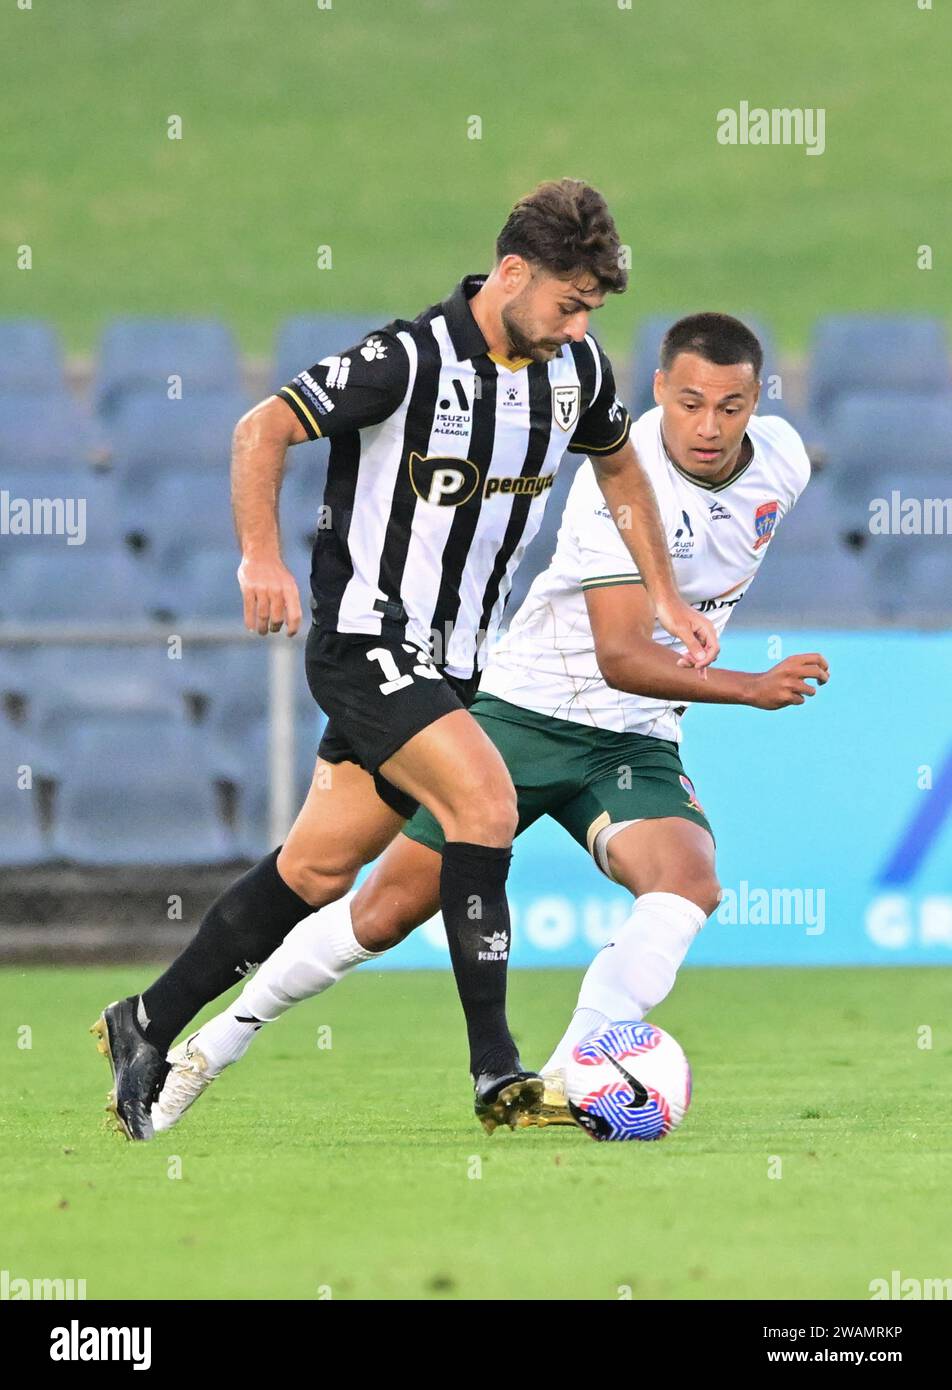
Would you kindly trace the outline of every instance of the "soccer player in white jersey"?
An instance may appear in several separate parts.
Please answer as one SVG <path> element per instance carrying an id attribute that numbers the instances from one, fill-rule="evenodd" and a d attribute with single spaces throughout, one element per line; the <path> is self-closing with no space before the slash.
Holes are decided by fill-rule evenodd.
<path id="1" fill-rule="evenodd" d="M 599 868 L 634 894 L 633 911 L 589 968 L 569 1027 L 542 1071 L 547 1083 L 544 1109 L 523 1123 L 570 1123 L 560 1071 L 574 1044 L 609 1021 L 642 1018 L 667 995 L 692 940 L 719 900 L 712 831 L 679 755 L 682 717 L 691 701 L 743 704 L 771 711 L 803 702 L 828 680 L 828 664 L 818 652 L 793 656 L 762 673 L 688 669 L 682 644 L 657 623 L 640 577 L 586 461 L 571 488 L 553 561 L 537 579 L 486 668 L 471 712 L 501 752 L 517 790 L 520 831 L 547 813 L 591 853 Z M 778 527 L 809 480 L 810 463 L 796 430 L 781 418 L 756 416 L 762 349 L 749 328 L 724 314 L 698 314 L 675 323 L 664 339 L 654 389 L 658 406 L 639 418 L 633 440 L 656 494 L 680 591 L 721 630 L 760 569 Z M 242 1055 L 257 1030 L 296 1002 L 331 986 L 352 966 L 345 947 L 352 933 L 368 953 L 389 949 L 438 910 L 440 827 L 433 816 L 421 809 L 389 848 L 359 892 L 298 924 L 233 1004 L 172 1054 L 173 1066 L 152 1116 L 156 1131 L 173 1125 L 222 1068 Z"/>

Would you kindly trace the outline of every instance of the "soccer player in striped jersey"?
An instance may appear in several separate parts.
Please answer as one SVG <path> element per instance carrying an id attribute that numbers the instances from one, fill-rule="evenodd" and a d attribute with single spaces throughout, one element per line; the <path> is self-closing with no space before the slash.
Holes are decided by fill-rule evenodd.
<path id="1" fill-rule="evenodd" d="M 511 1123 L 541 1102 L 541 1081 L 523 1068 L 506 1022 L 505 998 L 509 921 L 505 888 L 517 815 L 515 791 L 499 751 L 469 714 L 487 642 L 491 644 L 517 564 L 539 525 L 552 479 L 566 452 L 589 454 L 607 507 L 624 523 L 623 546 L 640 568 L 661 624 L 684 642 L 690 660 L 703 669 L 718 653 L 714 626 L 678 595 L 653 496 L 630 443 L 628 413 L 616 395 L 611 365 L 588 331 L 590 314 L 626 285 L 617 232 L 601 194 L 578 180 L 544 184 L 514 207 L 498 239 L 492 273 L 466 277 L 449 298 L 412 320 L 396 320 L 347 350 L 316 363 L 242 419 L 235 432 L 232 480 L 246 625 L 262 634 L 297 630 L 302 615 L 296 586 L 280 555 L 277 503 L 287 447 L 323 435 L 332 442 L 324 504 L 331 526 L 318 529 L 312 568 L 312 623 L 305 652 L 309 687 L 328 717 L 310 793 L 283 846 L 267 856 L 212 904 L 194 940 L 143 994 L 109 1005 L 93 1028 L 114 1072 L 114 1117 L 129 1138 L 151 1138 L 150 1107 L 167 1068 L 166 1049 L 196 1012 L 272 951 L 299 921 L 347 892 L 361 866 L 376 857 L 422 803 L 443 830 L 439 895 L 469 1038 L 477 1115 Z M 366 954 L 353 934 L 344 947 L 356 964 Z"/>
<path id="2" fill-rule="evenodd" d="M 520 1116 L 520 1122 L 570 1123 L 561 1072 L 570 1049 L 590 1032 L 613 1021 L 643 1018 L 668 993 L 691 942 L 719 899 L 711 828 L 680 758 L 681 719 L 691 701 L 744 704 L 770 711 L 805 702 L 828 678 L 827 662 L 817 652 L 791 656 L 762 674 L 712 669 L 703 680 L 684 666 L 684 647 L 657 623 L 641 580 L 600 492 L 594 467 L 584 463 L 570 490 L 554 559 L 533 584 L 513 623 L 490 657 L 471 713 L 504 757 L 518 794 L 518 833 L 547 813 L 589 851 L 599 868 L 635 896 L 633 911 L 588 970 L 570 1026 L 544 1068 L 546 1094 L 541 1111 Z M 654 386 L 658 404 L 633 427 L 636 449 L 655 488 L 679 586 L 692 603 L 708 611 L 720 632 L 753 581 L 776 531 L 809 479 L 810 464 L 796 431 L 781 418 L 754 416 L 762 356 L 756 337 L 741 323 L 725 315 L 702 314 L 678 322 L 666 334 Z M 367 954 L 392 946 L 438 910 L 441 827 L 428 811 L 420 810 L 355 895 L 300 923 L 232 1005 L 173 1053 L 173 1067 L 153 1114 L 157 1131 L 171 1127 L 225 1066 L 239 1058 L 263 1024 L 336 982 L 354 963 L 340 945 L 355 936 Z"/>

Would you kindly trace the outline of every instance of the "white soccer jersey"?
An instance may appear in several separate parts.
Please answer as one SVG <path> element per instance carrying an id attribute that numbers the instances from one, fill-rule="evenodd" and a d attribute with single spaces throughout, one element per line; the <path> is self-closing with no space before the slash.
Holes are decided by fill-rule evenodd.
<path id="1" fill-rule="evenodd" d="M 494 646 L 479 689 L 533 711 L 606 729 L 678 740 L 685 703 L 635 695 L 609 688 L 598 669 L 584 590 L 641 580 L 599 489 L 590 460 L 580 466 L 568 497 L 552 563 L 534 582 L 507 632 Z M 780 520 L 790 511 L 810 477 L 810 464 L 799 434 L 782 418 L 752 416 L 746 431 L 754 450 L 747 465 L 722 484 L 708 485 L 687 475 L 668 457 L 661 435 L 661 407 L 646 412 L 632 429 L 632 442 L 656 493 L 678 587 L 685 600 L 707 615 L 720 633 L 757 572 Z M 683 652 L 684 646 L 656 624 L 653 640 Z"/>

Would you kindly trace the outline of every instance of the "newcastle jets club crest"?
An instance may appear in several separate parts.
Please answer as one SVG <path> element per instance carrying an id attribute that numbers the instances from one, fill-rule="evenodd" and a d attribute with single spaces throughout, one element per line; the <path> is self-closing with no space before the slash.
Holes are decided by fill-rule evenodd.
<path id="1" fill-rule="evenodd" d="M 574 428 L 579 416 L 580 406 L 580 387 L 576 385 L 561 385 L 552 388 L 554 418 L 559 427 L 566 432 Z"/>
<path id="2" fill-rule="evenodd" d="M 779 510 L 779 503 L 777 499 L 763 504 L 756 509 L 754 516 L 754 522 L 756 538 L 754 544 L 754 550 L 759 549 L 768 543 L 772 536 L 777 522 Z"/>

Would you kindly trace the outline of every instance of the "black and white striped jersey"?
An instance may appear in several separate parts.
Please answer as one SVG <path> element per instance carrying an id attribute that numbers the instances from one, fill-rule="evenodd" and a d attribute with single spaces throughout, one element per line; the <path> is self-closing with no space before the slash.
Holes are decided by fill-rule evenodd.
<path id="1" fill-rule="evenodd" d="M 428 309 L 413 321 L 395 320 L 356 345 L 303 371 L 279 392 L 312 438 L 329 437 L 331 445 L 322 519 L 315 544 L 311 580 L 317 625 L 348 634 L 397 634 L 430 651 L 438 666 L 465 680 L 481 667 L 482 643 L 497 629 L 519 560 L 538 529 L 556 471 L 566 450 L 587 455 L 613 453 L 627 441 L 631 423 L 626 407 L 618 400 L 610 362 L 592 337 L 565 346 L 548 364 L 492 355 L 467 303 L 486 276 L 466 276 L 447 300 Z"/>

